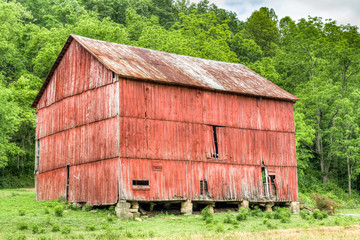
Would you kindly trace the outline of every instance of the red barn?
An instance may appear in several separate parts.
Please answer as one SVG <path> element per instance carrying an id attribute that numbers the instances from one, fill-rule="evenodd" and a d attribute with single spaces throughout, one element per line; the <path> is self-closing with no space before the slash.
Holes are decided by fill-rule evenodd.
<path id="1" fill-rule="evenodd" d="M 36 146 L 36 200 L 52 200 L 62 196 L 70 202 L 94 205 L 108 205 L 117 203 L 119 216 L 129 216 L 143 203 L 151 204 L 181 202 L 183 213 L 192 213 L 192 202 L 213 205 L 218 202 L 238 203 L 244 205 L 255 203 L 288 203 L 297 201 L 297 171 L 294 126 L 293 105 L 297 98 L 241 64 L 219 62 L 95 40 L 74 35 L 70 35 L 32 105 L 37 111 Z"/>

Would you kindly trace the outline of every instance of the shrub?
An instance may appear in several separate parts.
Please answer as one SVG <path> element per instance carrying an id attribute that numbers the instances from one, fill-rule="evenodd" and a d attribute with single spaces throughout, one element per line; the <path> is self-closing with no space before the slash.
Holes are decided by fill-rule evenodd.
<path id="1" fill-rule="evenodd" d="M 45 231 L 45 228 L 40 228 L 39 231 L 39 233 L 45 233 L 46 229 Z"/>
<path id="2" fill-rule="evenodd" d="M 213 213 L 208 209 L 210 208 L 206 207 L 201 211 L 201 213 L 203 220 L 206 220 L 208 218 L 213 218 Z"/>
<path id="3" fill-rule="evenodd" d="M 314 200 L 316 208 L 320 210 L 327 211 L 330 215 L 334 214 L 336 209 L 340 207 L 339 204 L 330 198 L 326 196 L 317 194 L 312 194 L 311 197 L 312 200 Z"/>
<path id="4" fill-rule="evenodd" d="M 25 211 L 21 209 L 19 209 L 18 212 L 19 216 L 24 216 L 25 215 Z"/>
<path id="5" fill-rule="evenodd" d="M 51 229 L 52 232 L 56 232 L 60 231 L 60 226 L 58 224 L 54 224 L 52 227 L 52 231 Z"/>
<path id="6" fill-rule="evenodd" d="M 24 230 L 28 229 L 28 223 L 24 222 L 21 222 L 19 223 L 17 228 L 20 230 Z"/>
<path id="7" fill-rule="evenodd" d="M 108 222 L 113 222 L 114 219 L 112 218 L 114 217 L 108 216 L 107 219 Z"/>
<path id="8" fill-rule="evenodd" d="M 249 210 L 246 208 L 242 208 L 236 217 L 237 222 L 238 221 L 242 221 L 246 220 L 249 213 Z"/>
<path id="9" fill-rule="evenodd" d="M 63 215 L 63 213 L 64 209 L 63 206 L 57 206 L 54 208 L 55 214 L 55 216 L 60 217 L 64 216 Z"/>

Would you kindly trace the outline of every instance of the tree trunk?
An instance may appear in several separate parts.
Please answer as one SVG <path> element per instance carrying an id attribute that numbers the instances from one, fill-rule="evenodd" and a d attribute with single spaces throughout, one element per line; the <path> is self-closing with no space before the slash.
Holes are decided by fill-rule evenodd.
<path id="1" fill-rule="evenodd" d="M 349 196 L 351 196 L 351 169 L 350 165 L 349 156 L 347 156 L 347 162 L 348 178 L 348 188 Z"/>
<path id="2" fill-rule="evenodd" d="M 319 108 L 317 111 L 317 121 L 318 129 L 316 133 L 316 143 L 317 151 L 319 155 L 320 159 L 320 166 L 322 175 L 322 179 L 323 183 L 326 183 L 328 180 L 328 175 L 325 168 L 324 158 L 322 142 L 321 131 L 321 111 Z"/>

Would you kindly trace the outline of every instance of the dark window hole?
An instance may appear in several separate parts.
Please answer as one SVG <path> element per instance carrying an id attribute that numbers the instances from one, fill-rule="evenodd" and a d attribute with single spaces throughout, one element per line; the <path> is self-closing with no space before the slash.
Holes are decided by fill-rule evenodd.
<path id="1" fill-rule="evenodd" d="M 149 184 L 149 180 L 132 180 L 132 184 L 135 185 L 144 186 L 148 186 Z"/>

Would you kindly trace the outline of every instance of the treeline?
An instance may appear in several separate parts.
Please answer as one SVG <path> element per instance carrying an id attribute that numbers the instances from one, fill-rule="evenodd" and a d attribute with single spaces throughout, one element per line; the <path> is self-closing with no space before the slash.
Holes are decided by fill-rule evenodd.
<path id="1" fill-rule="evenodd" d="M 360 190 L 360 108 L 360 38 L 357 26 L 337 25 L 335 21 L 314 17 L 306 19 L 294 20 L 289 17 L 279 19 L 273 9 L 262 8 L 252 13 L 245 22 L 238 20 L 235 13 L 219 8 L 205 0 L 197 4 L 181 0 L 23 0 L 12 1 L 0 0 L 0 180 L 0 187 L 24 186 L 33 184 L 32 179 L 34 160 L 35 116 L 30 106 L 49 70 L 70 33 L 92 38 L 214 60 L 242 63 L 302 99 L 295 105 L 296 135 L 299 184 L 301 191 L 316 191 L 320 189 L 342 189 L 349 193 L 351 189 Z"/>

